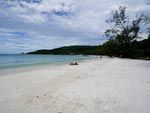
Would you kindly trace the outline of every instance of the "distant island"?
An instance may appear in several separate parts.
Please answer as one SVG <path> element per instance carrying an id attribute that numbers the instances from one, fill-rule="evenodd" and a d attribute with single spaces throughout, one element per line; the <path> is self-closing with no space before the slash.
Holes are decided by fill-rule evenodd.
<path id="1" fill-rule="evenodd" d="M 45 50 L 39 50 L 27 53 L 28 54 L 37 54 L 54 55 L 101 55 L 114 56 L 118 57 L 133 58 L 142 58 L 150 59 L 150 38 L 139 41 L 133 41 L 130 46 L 117 45 L 117 44 L 110 40 L 105 42 L 104 44 L 96 46 L 88 46 L 80 45 L 70 46 L 66 46 L 49 50 L 43 49 Z"/>

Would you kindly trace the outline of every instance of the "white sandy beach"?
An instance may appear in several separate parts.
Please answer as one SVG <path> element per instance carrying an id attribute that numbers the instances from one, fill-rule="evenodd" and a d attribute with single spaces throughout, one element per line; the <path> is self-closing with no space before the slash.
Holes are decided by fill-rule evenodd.
<path id="1" fill-rule="evenodd" d="M 45 68 L 31 70 L 27 71 L 23 71 L 5 75 L 0 75 L 0 113 L 150 113 L 150 61 L 140 60 L 136 60 L 113 58 L 99 58 L 84 62 L 79 62 L 79 66 L 74 66 L 64 65 L 52 67 L 52 66 Z"/>

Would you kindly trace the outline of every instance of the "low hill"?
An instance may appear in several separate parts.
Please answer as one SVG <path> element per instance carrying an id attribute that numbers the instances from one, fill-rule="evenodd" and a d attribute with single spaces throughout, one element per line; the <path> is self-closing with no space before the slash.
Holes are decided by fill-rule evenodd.
<path id="1" fill-rule="evenodd" d="M 32 52 L 26 53 L 29 54 L 39 54 L 52 55 L 50 54 L 57 55 L 104 55 L 113 56 L 129 58 L 135 58 L 146 59 L 150 59 L 150 38 L 139 41 L 134 41 L 129 45 L 120 45 L 115 42 L 110 40 L 106 42 L 102 45 L 96 46 L 67 46 L 53 49 L 49 50 L 39 50 Z"/>
<path id="2" fill-rule="evenodd" d="M 89 54 L 93 54 L 93 51 L 98 47 L 96 46 L 65 46 L 63 47 L 57 48 L 49 50 L 39 50 L 32 52 L 26 53 L 29 54 L 47 54 L 62 55 L 76 55 L 81 54 L 85 55 Z"/>

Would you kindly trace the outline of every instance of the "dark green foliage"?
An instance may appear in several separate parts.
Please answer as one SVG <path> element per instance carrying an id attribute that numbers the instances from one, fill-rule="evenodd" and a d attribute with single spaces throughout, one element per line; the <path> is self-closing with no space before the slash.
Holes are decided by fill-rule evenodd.
<path id="1" fill-rule="evenodd" d="M 27 53 L 30 54 L 47 54 L 62 55 L 77 55 L 81 54 L 85 55 L 94 54 L 93 50 L 94 51 L 97 47 L 98 46 L 65 46 L 67 47 L 63 47 L 50 50 L 40 50 L 33 52 Z"/>
<path id="2" fill-rule="evenodd" d="M 117 43 L 113 40 L 110 40 L 106 42 L 102 45 L 96 46 L 68 46 L 54 49 L 50 50 L 40 50 L 33 52 L 27 53 L 30 54 L 45 54 L 52 55 L 50 54 L 59 55 L 104 55 L 120 57 L 131 58 L 145 58 L 149 59 L 150 57 L 150 39 L 145 39 L 141 41 L 134 41 L 129 45 L 121 45 Z"/>
<path id="3" fill-rule="evenodd" d="M 149 60 L 150 56 L 150 39 L 145 39 L 141 41 L 134 41 L 130 44 L 121 44 L 121 45 L 116 43 L 116 42 L 111 40 L 106 42 L 107 43 L 103 44 L 103 47 L 102 45 L 104 52 L 105 50 L 105 55 L 114 56 L 128 58 L 148 58 Z"/>

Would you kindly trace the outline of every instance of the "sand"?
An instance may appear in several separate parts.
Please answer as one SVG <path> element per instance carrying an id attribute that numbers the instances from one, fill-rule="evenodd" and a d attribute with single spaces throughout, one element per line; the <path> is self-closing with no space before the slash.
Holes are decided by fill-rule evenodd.
<path id="1" fill-rule="evenodd" d="M 69 66 L 68 64 L 59 66 L 36 69 L 16 72 L 17 73 L 10 73 L 0 76 L 0 113 L 150 113 L 150 61 L 140 60 L 123 59 L 115 58 L 99 58 L 84 62 L 79 62 L 79 65 L 75 66 Z"/>

